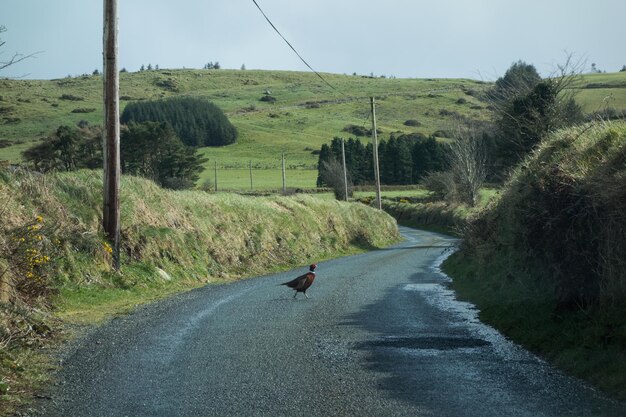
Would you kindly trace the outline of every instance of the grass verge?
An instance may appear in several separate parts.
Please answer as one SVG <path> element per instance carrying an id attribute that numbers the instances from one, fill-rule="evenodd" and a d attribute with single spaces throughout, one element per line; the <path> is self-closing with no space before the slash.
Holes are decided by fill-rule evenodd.
<path id="1" fill-rule="evenodd" d="M 588 381 L 617 399 L 626 400 L 626 355 L 623 341 L 626 334 L 626 320 L 620 307 L 596 307 L 575 311 L 558 311 L 554 286 L 545 270 L 516 254 L 498 254 L 484 267 L 479 266 L 473 257 L 463 252 L 457 252 L 447 259 L 442 266 L 443 271 L 453 278 L 453 287 L 460 299 L 472 302 L 480 311 L 479 318 L 484 322 L 493 326 L 509 338 L 546 359 L 559 368 L 575 376 Z"/>

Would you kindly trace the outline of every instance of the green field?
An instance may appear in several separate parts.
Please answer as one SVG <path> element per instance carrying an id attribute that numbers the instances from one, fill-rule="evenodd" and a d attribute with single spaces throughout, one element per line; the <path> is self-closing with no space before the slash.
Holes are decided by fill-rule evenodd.
<path id="1" fill-rule="evenodd" d="M 576 90 L 576 101 L 583 107 L 583 111 L 590 113 L 604 110 L 611 107 L 620 110 L 626 110 L 626 72 L 619 72 L 608 74 L 588 74 L 575 84 Z"/>
<path id="2" fill-rule="evenodd" d="M 162 70 L 121 74 L 120 93 L 122 109 L 130 100 L 154 99 L 178 95 L 186 95 L 204 97 L 214 102 L 225 111 L 240 133 L 237 144 L 219 148 L 205 148 L 202 152 L 209 158 L 208 167 L 217 161 L 220 166 L 245 169 L 251 159 L 256 167 L 279 168 L 281 151 L 286 153 L 287 167 L 315 169 L 318 157 L 310 153 L 337 136 L 350 137 L 342 129 L 350 124 L 371 128 L 369 96 L 377 97 L 377 120 L 384 139 L 394 132 L 431 134 L 438 130 L 449 130 L 456 114 L 482 120 L 491 116 L 482 102 L 469 94 L 477 94 L 486 87 L 485 83 L 469 80 L 384 79 L 330 74 L 323 74 L 338 90 L 333 90 L 323 84 L 314 74 L 301 72 L 236 70 Z M 0 80 L 1 95 L 0 108 L 0 140 L 29 143 L 44 137 L 61 124 L 74 124 L 83 119 L 95 125 L 101 123 L 102 101 L 102 78 L 97 76 L 44 81 Z M 23 143 L 0 149 L 0 158 L 19 162 L 20 152 L 27 146 Z M 277 101 L 273 104 L 259 101 L 268 90 Z M 409 119 L 417 119 L 422 126 L 409 127 L 402 124 Z M 167 80 L 176 87 L 165 88 L 158 85 Z M 71 113 L 76 109 L 96 109 L 88 113 Z M 443 109 L 453 114 L 446 116 L 438 114 Z M 463 97 L 466 103 L 456 103 Z"/>
<path id="3" fill-rule="evenodd" d="M 161 70 L 121 74 L 120 93 L 122 109 L 129 101 L 184 95 L 208 98 L 222 108 L 240 132 L 237 144 L 216 148 L 204 148 L 200 151 L 210 159 L 199 183 L 211 177 L 215 161 L 221 167 L 245 170 L 251 162 L 257 170 L 258 187 L 281 188 L 282 181 L 274 171 L 280 168 L 281 153 L 285 152 L 288 169 L 304 171 L 291 173 L 288 180 L 288 187 L 314 187 L 317 158 L 312 152 L 336 136 L 351 137 L 343 129 L 350 124 L 371 128 L 369 97 L 375 95 L 377 102 L 377 122 L 383 140 L 393 133 L 422 133 L 428 135 L 453 130 L 459 117 L 477 120 L 489 120 L 492 114 L 478 97 L 491 84 L 467 79 L 408 79 L 378 78 L 333 74 L 324 74 L 336 91 L 323 84 L 315 74 L 304 72 L 242 70 Z M 51 80 L 0 80 L 0 147 L 0 160 L 20 161 L 22 151 L 35 141 L 49 134 L 61 124 L 73 125 L 82 120 L 101 125 L 102 115 L 102 79 L 99 75 Z M 626 72 L 621 73 L 585 75 L 575 86 L 578 90 L 577 99 L 588 113 L 611 107 L 626 110 Z M 224 177 L 226 188 L 249 189 L 249 174 L 233 171 L 230 177 Z M 277 101 L 273 104 L 260 101 L 268 90 Z M 410 119 L 418 120 L 421 124 L 414 128 L 403 124 Z M 78 109 L 88 113 L 72 113 Z"/>

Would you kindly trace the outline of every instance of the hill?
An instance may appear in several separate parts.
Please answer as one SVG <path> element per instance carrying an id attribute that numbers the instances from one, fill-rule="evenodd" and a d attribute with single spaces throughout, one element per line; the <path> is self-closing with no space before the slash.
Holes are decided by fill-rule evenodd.
<path id="1" fill-rule="evenodd" d="M 207 98 L 223 109 L 241 134 L 237 144 L 220 148 L 208 148 L 203 151 L 210 159 L 207 165 L 212 168 L 216 160 L 221 168 L 248 168 L 250 161 L 256 169 L 272 169 L 276 179 L 275 189 L 280 186 L 280 157 L 284 150 L 288 168 L 309 170 L 316 168 L 317 156 L 311 153 L 336 136 L 351 136 L 342 130 L 349 124 L 371 128 L 369 96 L 377 96 L 378 124 L 384 138 L 397 131 L 429 134 L 449 128 L 451 120 L 458 115 L 481 119 L 489 117 L 489 113 L 475 96 L 485 87 L 485 83 L 469 80 L 436 80 L 375 78 L 329 74 L 323 74 L 338 90 L 332 90 L 312 73 L 245 70 L 160 70 L 121 74 L 120 91 L 122 108 L 131 101 L 185 95 Z M 5 121 L 0 127 L 0 140 L 9 141 L 10 146 L 0 149 L 0 159 L 19 160 L 21 151 L 62 124 L 75 124 L 83 119 L 93 124 L 101 123 L 101 101 L 102 79 L 99 75 L 45 81 L 1 80 L 0 117 Z M 312 172 L 295 172 L 287 178 L 304 180 L 292 185 L 314 187 L 316 174 Z M 407 126 L 403 123 L 411 119 L 420 121 L 420 126 Z M 260 100 L 267 94 L 276 99 L 273 103 Z"/>
<path id="2" fill-rule="evenodd" d="M 207 98 L 223 109 L 241 134 L 237 144 L 219 148 L 204 148 L 203 152 L 209 159 L 203 178 L 213 178 L 213 168 L 216 161 L 221 171 L 219 182 L 225 188 L 249 186 L 247 169 L 251 162 L 255 173 L 255 188 L 281 188 L 281 151 L 286 153 L 288 185 L 294 187 L 315 187 L 317 156 L 312 153 L 335 136 L 350 137 L 343 129 L 350 125 L 371 128 L 369 96 L 377 97 L 377 123 L 384 139 L 394 132 L 446 135 L 458 117 L 480 120 L 490 119 L 491 115 L 486 103 L 480 100 L 480 93 L 491 84 L 465 79 L 401 79 L 332 74 L 322 74 L 337 90 L 332 90 L 314 74 L 306 72 L 243 70 L 159 70 L 121 74 L 120 93 L 122 108 L 131 101 L 186 95 Z M 82 120 L 95 124 L 101 124 L 102 79 L 99 75 L 51 80 L 0 80 L 0 160 L 19 161 L 21 151 L 63 124 L 75 124 Z M 621 73 L 585 75 L 576 87 L 580 92 L 578 99 L 588 113 L 609 107 L 626 110 L 626 72 Z M 416 126 L 404 125 L 409 119 L 418 121 Z M 264 96 L 270 96 L 276 100 L 261 101 Z"/>

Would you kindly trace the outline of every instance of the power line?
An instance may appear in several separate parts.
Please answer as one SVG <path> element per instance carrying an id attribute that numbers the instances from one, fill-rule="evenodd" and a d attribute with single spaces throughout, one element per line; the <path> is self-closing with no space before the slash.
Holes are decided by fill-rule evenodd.
<path id="1" fill-rule="evenodd" d="M 256 0 L 252 0 L 253 2 L 262 14 L 267 21 L 272 27 L 287 44 L 300 59 L 309 69 L 313 72 L 327 85 L 332 89 L 336 91 L 342 93 L 331 84 L 306 61 L 291 44 L 282 34 L 276 27 L 268 17 L 259 5 Z"/>

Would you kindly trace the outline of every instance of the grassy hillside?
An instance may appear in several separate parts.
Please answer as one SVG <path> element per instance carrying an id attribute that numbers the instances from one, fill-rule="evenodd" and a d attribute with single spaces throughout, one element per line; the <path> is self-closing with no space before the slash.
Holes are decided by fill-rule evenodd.
<path id="1" fill-rule="evenodd" d="M 0 332 L 0 410 L 8 410 L 23 399 L 24 395 L 44 383 L 49 365 L 31 349 L 45 346 L 59 318 L 72 323 L 93 323 L 113 314 L 132 309 L 136 304 L 189 288 L 282 270 L 332 257 L 387 245 L 399 238 L 396 223 L 389 215 L 361 204 L 350 204 L 299 195 L 291 197 L 245 197 L 228 194 L 209 194 L 198 191 L 177 192 L 164 190 L 147 180 L 131 177 L 122 177 L 122 267 L 120 275 L 110 269 L 110 250 L 100 231 L 102 177 L 96 172 L 87 171 L 46 175 L 0 171 Z M 8 293 L 13 304 L 3 303 Z"/>
<path id="2" fill-rule="evenodd" d="M 384 139 L 394 132 L 433 134 L 438 131 L 450 131 L 459 116 L 480 120 L 490 119 L 491 113 L 477 97 L 491 84 L 461 79 L 400 79 L 331 74 L 323 74 L 338 90 L 333 90 L 321 82 L 314 73 L 302 72 L 244 70 L 161 70 L 121 74 L 120 91 L 122 109 L 129 101 L 184 95 L 203 97 L 214 102 L 226 112 L 240 134 L 237 144 L 220 148 L 205 148 L 202 152 L 210 159 L 200 181 L 213 178 L 213 167 L 217 161 L 225 188 L 249 188 L 248 165 L 252 160 L 258 188 L 280 188 L 282 184 L 279 172 L 281 152 L 285 151 L 287 169 L 297 170 L 288 176 L 288 187 L 313 187 L 315 183 L 317 157 L 311 153 L 336 136 L 350 137 L 348 133 L 341 131 L 349 124 L 371 128 L 369 96 L 377 96 L 377 120 Z M 102 124 L 102 79 L 99 75 L 51 80 L 0 80 L 0 160 L 19 161 L 23 150 L 61 125 L 85 120 L 93 124 Z M 587 74 L 576 84 L 577 98 L 586 112 L 595 112 L 610 107 L 620 110 L 626 109 L 626 72 L 611 74 Z M 267 90 L 276 100 L 275 104 L 260 101 Z M 412 127 L 404 125 L 405 120 L 417 120 L 421 125 Z"/>
<path id="3" fill-rule="evenodd" d="M 457 114 L 481 120 L 490 116 L 484 104 L 472 96 L 486 87 L 483 83 L 469 80 L 432 80 L 371 78 L 331 74 L 323 74 L 338 90 L 332 90 L 312 73 L 271 71 L 199 70 L 162 70 L 121 74 L 120 91 L 122 109 L 130 100 L 154 99 L 178 95 L 188 95 L 204 97 L 214 102 L 226 112 L 240 134 L 237 144 L 221 148 L 207 148 L 203 151 L 210 159 L 206 166 L 212 168 L 216 160 L 221 168 L 247 168 L 250 160 L 257 169 L 280 168 L 281 151 L 285 152 L 288 169 L 316 169 L 317 159 L 311 152 L 338 135 L 350 136 L 341 130 L 349 124 L 371 127 L 369 97 L 377 96 L 378 125 L 384 138 L 395 131 L 430 133 L 450 129 L 450 123 Z M 62 124 L 74 124 L 81 120 L 101 124 L 102 78 L 97 76 L 44 81 L 0 80 L 1 97 L 0 106 L 0 140 L 8 141 L 10 146 L 0 149 L 0 159 L 19 160 L 21 151 Z M 316 173 L 309 171 L 290 175 L 303 180 L 289 186 L 314 186 Z M 275 104 L 260 101 L 267 90 L 276 98 Z M 408 119 L 417 119 L 422 126 L 409 127 L 402 124 Z M 213 178 L 213 170 L 207 170 L 203 177 Z M 438 114 L 442 109 L 448 112 L 445 116 Z M 279 180 L 272 188 L 282 186 Z M 93 111 L 86 113 L 72 113 L 78 111 Z"/>
<path id="4" fill-rule="evenodd" d="M 626 219 L 623 214 L 626 203 L 626 122 L 596 123 L 556 132 L 519 166 L 506 186 L 487 209 L 471 223 L 461 250 L 446 262 L 445 269 L 454 279 L 454 286 L 462 295 L 479 305 L 481 318 L 493 324 L 509 336 L 576 375 L 585 378 L 622 399 L 626 399 L 626 267 L 623 257 L 626 252 Z"/>

